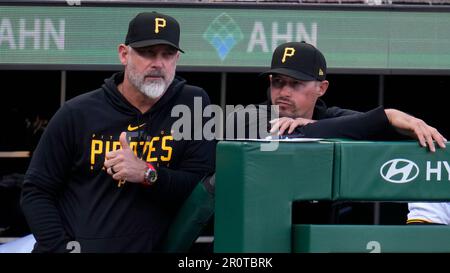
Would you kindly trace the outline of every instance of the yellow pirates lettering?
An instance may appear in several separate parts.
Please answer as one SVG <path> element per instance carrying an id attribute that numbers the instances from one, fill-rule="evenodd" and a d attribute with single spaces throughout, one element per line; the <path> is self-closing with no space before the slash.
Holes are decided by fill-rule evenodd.
<path id="1" fill-rule="evenodd" d="M 112 150 L 114 151 L 120 149 L 121 147 L 120 141 L 113 141 L 112 144 Z"/>
<path id="2" fill-rule="evenodd" d="M 157 136 L 150 138 L 145 141 L 130 141 L 129 144 L 130 148 L 137 157 L 138 155 L 138 150 L 143 152 L 138 156 L 142 156 L 142 160 L 149 162 L 170 162 L 173 154 L 173 135 L 168 135 L 166 136 Z M 103 164 L 106 154 L 109 152 L 121 149 L 120 141 L 114 141 L 102 139 L 91 139 L 90 152 L 90 160 L 91 170 L 98 169 L 94 166 L 97 164 Z"/>
<path id="3" fill-rule="evenodd" d="M 166 141 L 171 141 L 173 140 L 173 136 L 164 136 L 162 139 L 162 150 L 167 151 L 167 156 L 161 156 L 161 161 L 169 161 L 171 160 L 172 152 L 172 147 L 168 146 L 167 145 Z"/>
<path id="4" fill-rule="evenodd" d="M 99 155 L 103 153 L 103 142 L 100 140 L 92 140 L 91 145 L 91 165 L 94 165 L 95 163 L 95 155 Z"/>
<path id="5" fill-rule="evenodd" d="M 295 49 L 290 47 L 286 47 L 284 51 L 283 57 L 282 59 L 282 63 L 285 63 L 286 59 L 286 57 L 290 57 L 294 56 L 295 52 Z"/>
<path id="6" fill-rule="evenodd" d="M 111 151 L 110 148 L 111 141 L 107 141 L 105 142 L 106 146 L 105 144 L 106 148 L 105 149 L 105 154 Z"/>
<path id="7" fill-rule="evenodd" d="M 159 33 L 160 29 L 159 29 L 160 27 L 163 28 L 166 26 L 166 20 L 163 18 L 155 18 L 155 33 Z"/>
<path id="8" fill-rule="evenodd" d="M 151 158 L 152 152 L 156 151 L 155 147 L 154 146 L 154 142 L 155 142 L 159 141 L 160 137 L 153 137 L 149 143 L 148 141 L 147 157 L 146 161 L 149 162 L 156 162 L 158 158 L 152 157 Z"/>
<path id="9" fill-rule="evenodd" d="M 133 142 L 135 141 L 129 143 L 129 145 L 130 149 L 135 153 L 133 154 L 137 154 L 137 142 Z"/>
<path id="10" fill-rule="evenodd" d="M 118 185 L 116 186 L 120 187 L 125 184 L 126 180 L 124 179 L 122 179 L 118 181 Z"/>

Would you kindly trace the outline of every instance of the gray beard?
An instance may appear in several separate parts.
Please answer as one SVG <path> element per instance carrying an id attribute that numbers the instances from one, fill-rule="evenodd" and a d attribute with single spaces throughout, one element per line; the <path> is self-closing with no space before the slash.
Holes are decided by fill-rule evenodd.
<path id="1" fill-rule="evenodd" d="M 138 87 L 139 91 L 146 95 L 148 97 L 152 99 L 154 99 L 158 98 L 164 93 L 166 89 L 166 85 L 164 81 L 163 80 L 156 82 L 145 83 Z"/>
<path id="2" fill-rule="evenodd" d="M 165 81 L 162 79 L 157 81 L 153 81 L 148 83 L 145 83 L 143 79 L 140 78 L 136 75 L 130 72 L 128 77 L 131 83 L 142 93 L 148 97 L 152 99 L 155 99 L 160 97 L 165 91 L 167 87 Z"/>

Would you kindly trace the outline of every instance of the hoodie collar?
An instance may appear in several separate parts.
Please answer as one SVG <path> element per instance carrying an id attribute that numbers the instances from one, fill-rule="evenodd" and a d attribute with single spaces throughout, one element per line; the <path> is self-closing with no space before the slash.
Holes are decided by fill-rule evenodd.
<path id="1" fill-rule="evenodd" d="M 313 115 L 312 119 L 314 120 L 318 120 L 323 119 L 326 115 L 327 107 L 325 103 L 322 99 L 319 98 L 316 102 L 314 109 Z"/>

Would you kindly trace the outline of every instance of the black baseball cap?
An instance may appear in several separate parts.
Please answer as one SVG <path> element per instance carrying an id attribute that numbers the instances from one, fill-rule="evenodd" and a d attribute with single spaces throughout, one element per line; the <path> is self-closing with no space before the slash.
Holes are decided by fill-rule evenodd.
<path id="1" fill-rule="evenodd" d="M 179 44 L 180 32 L 180 28 L 179 24 L 173 17 L 155 12 L 144 12 L 139 14 L 130 21 L 128 31 L 125 42 L 125 44 L 134 48 L 138 48 L 161 44 L 166 44 L 171 46 L 184 53 L 184 51 L 180 49 Z"/>
<path id="2" fill-rule="evenodd" d="M 308 81 L 313 80 L 323 81 L 326 77 L 326 61 L 322 53 L 314 46 L 305 42 L 289 42 L 279 45 L 274 52 L 272 58 L 271 69 L 261 74 L 262 75 L 279 74 L 288 76 L 300 80 Z"/>

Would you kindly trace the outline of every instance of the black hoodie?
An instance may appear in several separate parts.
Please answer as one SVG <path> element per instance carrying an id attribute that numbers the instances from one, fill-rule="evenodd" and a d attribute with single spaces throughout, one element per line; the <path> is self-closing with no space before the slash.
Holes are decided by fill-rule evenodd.
<path id="1" fill-rule="evenodd" d="M 149 111 L 143 114 L 129 103 L 117 89 L 117 84 L 123 81 L 123 73 L 116 73 L 99 89 L 79 96 L 67 102 L 53 117 L 43 135 L 33 157 L 25 178 L 21 205 L 30 227 L 38 242 L 35 247 L 34 252 L 55 252 L 66 251 L 67 242 L 74 240 L 80 242 L 81 252 L 151 252 L 166 230 L 176 210 L 201 178 L 214 170 L 215 146 L 214 141 L 198 140 L 185 140 L 175 141 L 171 133 L 172 124 L 179 118 L 171 117 L 171 110 L 176 105 L 186 105 L 189 109 L 193 109 L 194 97 L 200 97 L 203 108 L 210 103 L 206 92 L 200 88 L 188 85 L 181 78 L 176 78 L 162 97 Z M 120 187 L 103 168 L 104 158 L 106 152 L 120 148 L 119 136 L 122 131 L 127 132 L 130 146 L 139 157 L 155 166 L 158 173 L 158 181 L 150 187 L 135 183 L 126 183 Z"/>

